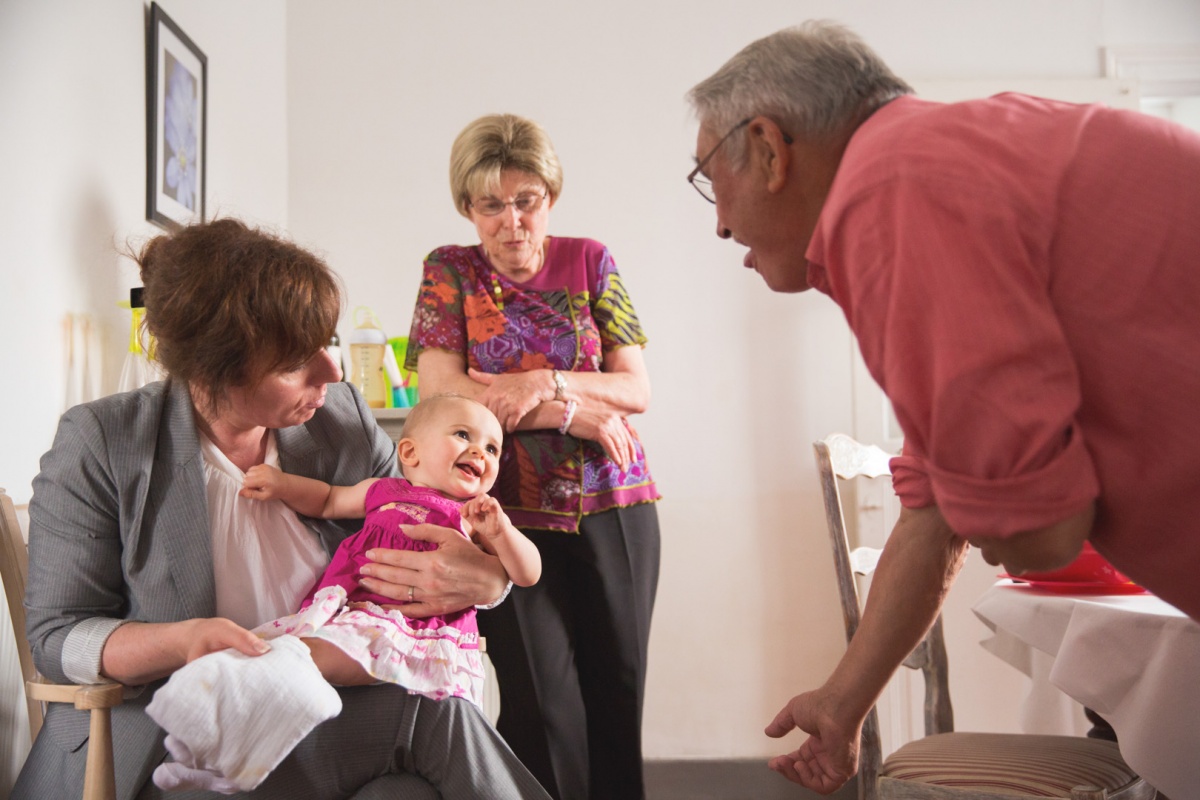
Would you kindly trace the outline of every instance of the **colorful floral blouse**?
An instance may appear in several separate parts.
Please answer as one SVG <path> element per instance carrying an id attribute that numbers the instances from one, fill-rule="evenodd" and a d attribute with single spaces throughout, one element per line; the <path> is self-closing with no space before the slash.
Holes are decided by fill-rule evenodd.
<path id="1" fill-rule="evenodd" d="M 495 374 L 544 369 L 591 372 L 601 371 L 603 354 L 617 347 L 643 344 L 647 341 L 607 247 L 590 239 L 551 237 L 543 267 L 528 283 L 513 282 L 492 269 L 480 247 L 445 246 L 427 256 L 409 340 L 406 367 L 415 370 L 419 353 L 431 347 L 465 355 L 469 367 Z M 635 432 L 636 459 L 625 472 L 607 457 L 601 445 L 546 429 L 506 435 L 498 479 L 492 491 L 516 526 L 576 532 L 582 515 L 660 499 Z"/>

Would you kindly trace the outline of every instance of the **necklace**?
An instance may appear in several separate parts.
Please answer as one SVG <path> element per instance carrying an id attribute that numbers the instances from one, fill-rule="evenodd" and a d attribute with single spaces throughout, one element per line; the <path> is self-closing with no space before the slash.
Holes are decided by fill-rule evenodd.
<path id="1" fill-rule="evenodd" d="M 504 307 L 504 304 L 502 296 L 502 289 L 496 272 L 492 269 L 490 276 L 493 289 L 493 298 L 497 309 L 502 311 Z"/>
<path id="2" fill-rule="evenodd" d="M 497 309 L 502 311 L 504 307 L 503 296 L 503 289 L 500 283 L 497 271 L 494 268 L 490 270 L 490 279 L 492 286 L 493 299 Z M 538 251 L 538 268 L 532 272 L 534 276 L 544 267 L 547 247 L 548 247 L 549 238 L 547 235 Z"/>

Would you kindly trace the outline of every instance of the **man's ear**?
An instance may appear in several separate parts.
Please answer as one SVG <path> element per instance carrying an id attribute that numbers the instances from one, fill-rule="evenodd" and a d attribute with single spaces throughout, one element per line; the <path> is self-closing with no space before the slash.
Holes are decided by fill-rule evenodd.
<path id="1" fill-rule="evenodd" d="M 774 121 L 763 115 L 753 119 L 748 127 L 748 145 L 750 149 L 749 155 L 753 166 L 764 179 L 767 192 L 778 193 L 787 182 L 791 156 L 784 132 Z"/>
<path id="2" fill-rule="evenodd" d="M 397 443 L 398 455 L 400 462 L 405 466 L 412 467 L 419 465 L 419 460 L 415 441 L 410 438 L 402 438 Z"/>

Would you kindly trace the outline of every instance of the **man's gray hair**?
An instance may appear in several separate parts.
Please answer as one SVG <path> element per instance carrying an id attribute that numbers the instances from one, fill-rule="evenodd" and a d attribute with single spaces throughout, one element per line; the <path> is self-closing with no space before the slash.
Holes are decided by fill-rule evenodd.
<path id="1" fill-rule="evenodd" d="M 789 135 L 817 139 L 852 129 L 879 107 L 898 96 L 913 93 L 911 87 L 893 74 L 884 62 L 853 31 L 827 20 L 813 20 L 784 29 L 753 42 L 727 61 L 715 74 L 695 86 L 687 95 L 701 124 L 722 136 L 743 120 L 761 115 L 771 118 Z M 745 139 L 739 135 L 726 144 L 731 163 L 740 166 L 745 158 Z"/>

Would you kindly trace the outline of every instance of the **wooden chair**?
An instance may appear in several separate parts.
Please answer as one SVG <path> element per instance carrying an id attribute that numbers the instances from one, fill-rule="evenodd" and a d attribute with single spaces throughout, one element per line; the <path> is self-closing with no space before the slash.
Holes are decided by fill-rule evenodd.
<path id="1" fill-rule="evenodd" d="M 114 800 L 116 795 L 114 773 L 111 728 L 111 708 L 121 703 L 123 687 L 119 684 L 75 685 L 50 684 L 41 679 L 34 668 L 29 644 L 26 638 L 23 601 L 28 574 L 27 550 L 11 497 L 0 487 L 0 573 L 9 607 L 26 694 L 32 740 L 36 740 L 43 721 L 43 702 L 70 702 L 78 709 L 90 711 L 90 729 L 83 795 L 83 800 Z"/>
<path id="2" fill-rule="evenodd" d="M 864 723 L 861 742 L 858 793 L 860 800 L 1010 800 L 1015 797 L 1049 797 L 1064 800 L 1152 800 L 1156 792 L 1125 764 L 1114 742 L 1079 737 L 953 732 L 953 717 L 948 688 L 948 666 L 940 614 L 928 635 L 903 664 L 923 672 L 925 679 L 925 737 L 906 744 L 883 760 L 876 709 L 872 709 Z M 848 643 L 855 633 L 860 621 L 860 603 L 855 575 L 870 575 L 881 551 L 870 548 L 849 549 L 838 479 L 890 475 L 889 455 L 877 447 L 863 445 L 843 434 L 834 434 L 814 444 L 838 582 Z"/>

